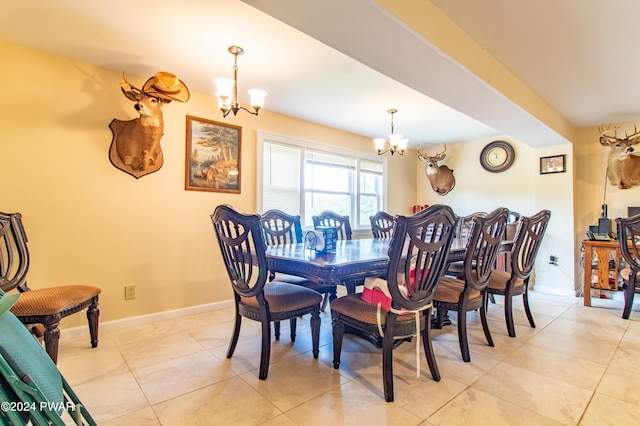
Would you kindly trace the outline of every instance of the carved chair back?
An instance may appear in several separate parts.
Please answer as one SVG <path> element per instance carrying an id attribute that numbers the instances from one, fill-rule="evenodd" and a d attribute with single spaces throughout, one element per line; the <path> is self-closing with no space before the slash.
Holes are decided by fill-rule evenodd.
<path id="1" fill-rule="evenodd" d="M 511 266 L 512 274 L 523 280 L 528 280 L 531 274 L 537 254 L 539 250 L 552 213 L 548 210 L 542 210 L 533 216 L 529 217 L 522 216 L 514 238 L 513 247 L 511 251 Z"/>
<path id="2" fill-rule="evenodd" d="M 249 298 L 256 297 L 260 305 L 264 305 L 263 289 L 267 279 L 268 273 L 266 253 L 266 245 L 263 234 L 260 215 L 256 214 L 247 215 L 239 212 L 229 205 L 219 205 L 215 210 L 211 217 L 227 272 L 233 289 L 237 296 Z"/>
<path id="3" fill-rule="evenodd" d="M 340 215 L 331 211 L 324 211 L 317 215 L 312 217 L 314 228 L 321 226 L 330 226 L 336 228 L 338 240 L 352 240 L 352 231 L 349 216 L 347 215 Z"/>
<path id="4" fill-rule="evenodd" d="M 10 214 L 0 212 L 0 289 L 7 292 L 16 288 L 21 291 L 26 290 L 26 277 L 29 267 L 29 253 L 27 247 L 27 238 L 24 229 L 20 212 Z"/>
<path id="5" fill-rule="evenodd" d="M 303 242 L 303 237 L 302 233 L 301 220 L 299 215 L 290 215 L 280 210 L 272 209 L 262 214 L 261 221 L 267 245 L 278 245 L 292 243 L 298 243 Z"/>
<path id="6" fill-rule="evenodd" d="M 466 286 L 465 292 L 474 290 L 479 291 L 483 291 L 486 287 L 491 273 L 494 267 L 500 244 L 504 238 L 509 210 L 505 208 L 499 208 L 488 214 L 480 214 L 473 216 L 470 236 L 467 242 L 464 263 L 463 275 Z"/>
<path id="7" fill-rule="evenodd" d="M 369 216 L 373 237 L 376 238 L 389 238 L 392 236 L 394 224 L 394 219 L 392 215 L 383 211 L 379 211 L 373 216 Z"/>

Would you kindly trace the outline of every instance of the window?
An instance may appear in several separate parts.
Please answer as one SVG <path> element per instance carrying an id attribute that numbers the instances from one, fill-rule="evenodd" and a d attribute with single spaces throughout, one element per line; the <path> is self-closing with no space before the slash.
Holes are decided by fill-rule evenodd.
<path id="1" fill-rule="evenodd" d="M 382 162 L 378 161 L 372 161 L 362 160 L 359 162 L 360 178 L 359 192 L 360 202 L 360 211 L 367 214 L 360 214 L 360 225 L 370 225 L 369 217 L 381 210 L 386 210 L 386 207 L 383 207 L 380 201 L 380 194 L 384 194 L 383 182 L 385 175 L 385 168 Z"/>
<path id="2" fill-rule="evenodd" d="M 349 215 L 353 230 L 370 229 L 369 217 L 380 210 L 386 210 L 386 158 L 371 154 L 286 137 L 265 132 L 258 132 L 257 184 L 258 210 L 264 212 L 273 208 L 292 214 L 301 216 L 303 226 L 309 228 L 313 226 L 311 217 L 325 210 L 331 210 L 342 215 Z"/>

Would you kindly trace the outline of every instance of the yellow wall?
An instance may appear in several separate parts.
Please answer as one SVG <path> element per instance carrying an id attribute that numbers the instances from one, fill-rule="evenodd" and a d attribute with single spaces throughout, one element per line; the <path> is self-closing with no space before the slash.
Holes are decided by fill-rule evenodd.
<path id="1" fill-rule="evenodd" d="M 553 214 L 537 259 L 535 276 L 533 280 L 536 290 L 561 294 L 574 294 L 574 265 L 577 259 L 574 250 L 573 183 L 572 144 L 535 149 L 505 136 L 499 139 L 510 141 L 516 153 L 515 160 L 511 168 L 501 173 L 490 173 L 482 168 L 479 161 L 481 151 L 492 139 L 484 139 L 455 144 L 447 147 L 446 157 L 442 163 L 453 169 L 456 180 L 456 186 L 448 195 L 440 196 L 433 191 L 424 173 L 424 163 L 417 162 L 417 198 L 419 204 L 434 204 L 438 203 L 450 205 L 458 215 L 466 215 L 479 211 L 491 211 L 499 207 L 505 207 L 524 215 L 530 216 L 543 209 L 549 209 Z M 539 157 L 566 154 L 567 169 L 565 173 L 539 175 Z M 549 265 L 548 261 L 550 254 L 559 258 L 558 265 Z M 440 148 L 431 148 L 428 152 L 432 155 Z"/>
<path id="2" fill-rule="evenodd" d="M 575 277 L 575 265 L 579 263 L 579 251 L 576 247 L 574 235 L 575 222 L 573 197 L 574 191 L 576 166 L 574 161 L 575 149 L 573 143 L 534 149 L 528 160 L 530 169 L 534 171 L 533 175 L 534 179 L 534 211 L 549 209 L 552 213 L 551 219 L 537 258 L 535 272 L 536 289 L 552 293 L 567 294 L 575 294 L 581 282 Z M 566 156 L 566 172 L 541 175 L 539 171 L 540 167 L 540 157 L 562 155 Z M 558 258 L 557 265 L 549 265 L 549 255 L 553 255 Z"/>
<path id="3" fill-rule="evenodd" d="M 218 251 L 209 215 L 219 203 L 228 203 L 246 212 L 255 212 L 256 200 L 256 132 L 264 130 L 311 141 L 333 144 L 373 153 L 373 143 L 367 138 L 269 112 L 268 107 L 257 117 L 244 113 L 223 120 L 212 95 L 192 92 L 188 103 L 173 102 L 163 107 L 165 123 L 162 144 L 164 164 L 160 170 L 137 180 L 111 165 L 108 155 L 112 136 L 108 126 L 113 118 L 128 120 L 137 117 L 132 104 L 120 91 L 121 73 L 0 42 L 0 81 L 4 81 L 0 107 L 0 178 L 3 182 L 0 209 L 5 212 L 21 211 L 29 240 L 31 263 L 28 283 L 33 288 L 79 283 L 101 286 L 101 322 L 227 300 L 232 296 Z M 242 126 L 241 194 L 226 194 L 184 190 L 185 170 L 185 115 L 190 115 Z M 412 158 L 405 156 L 389 161 L 389 211 L 406 214 L 414 203 L 416 176 Z M 137 298 L 124 302 L 124 285 L 137 285 Z M 82 314 L 63 320 L 63 327 L 86 324 Z M 139 88 L 149 76 L 131 76 L 128 80 Z"/>
<path id="4" fill-rule="evenodd" d="M 575 230 L 577 242 L 585 239 L 585 232 L 590 225 L 597 225 L 601 207 L 605 200 L 608 207 L 608 216 L 612 221 L 612 226 L 615 233 L 615 217 L 627 217 L 627 206 L 640 206 L 640 187 L 636 186 L 628 189 L 621 189 L 606 182 L 605 186 L 607 162 L 607 158 L 610 148 L 603 146 L 599 143 L 600 134 L 597 127 L 583 128 L 578 133 L 575 148 L 576 154 L 575 159 L 576 163 L 575 190 L 576 222 Z M 621 123 L 613 123 L 612 127 L 619 126 L 618 134 L 621 138 L 626 133 L 631 134 L 634 130 L 634 123 L 637 127 L 638 122 L 625 122 Z M 581 267 L 578 263 L 576 276 L 581 281 L 583 276 Z"/>
<path id="5" fill-rule="evenodd" d="M 600 134 L 596 126 L 579 130 L 576 145 L 576 159 L 578 172 L 576 176 L 576 209 L 581 212 L 576 218 L 577 232 L 581 230 L 583 236 L 588 226 L 596 224 L 600 212 L 600 208 L 606 195 L 606 202 L 608 206 L 608 217 L 613 218 L 626 215 L 627 206 L 640 206 L 640 187 L 634 187 L 627 189 L 620 189 L 616 186 L 613 186 L 607 182 L 605 195 L 605 179 L 607 164 L 607 158 L 610 148 L 603 146 L 599 143 Z M 634 122 L 615 123 L 613 126 L 619 126 L 618 135 L 623 136 L 626 132 L 630 134 L 634 129 Z"/>
<path id="6" fill-rule="evenodd" d="M 534 208 L 534 200 L 531 195 L 534 191 L 533 180 L 535 169 L 531 168 L 530 160 L 534 151 L 531 147 L 504 137 L 501 139 L 510 141 L 516 152 L 514 163 L 509 169 L 501 173 L 490 173 L 482 168 L 479 160 L 482 149 L 494 139 L 485 139 L 455 144 L 447 146 L 446 157 L 440 164 L 446 165 L 453 170 L 456 181 L 455 187 L 448 195 L 440 196 L 433 191 L 424 172 L 425 163 L 418 162 L 418 183 L 419 199 L 424 200 L 426 204 L 445 203 L 455 207 L 457 215 L 466 215 L 479 211 L 490 211 L 503 206 L 523 213 L 531 213 Z M 442 150 L 442 146 L 430 148 L 427 152 L 431 155 Z"/>

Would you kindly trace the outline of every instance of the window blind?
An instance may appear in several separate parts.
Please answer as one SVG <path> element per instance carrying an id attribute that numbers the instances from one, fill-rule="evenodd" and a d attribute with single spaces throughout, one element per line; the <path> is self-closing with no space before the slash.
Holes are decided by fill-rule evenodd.
<path id="1" fill-rule="evenodd" d="M 296 215 L 300 214 L 300 203 L 301 181 L 300 176 L 302 151 L 300 147 L 295 147 L 273 143 L 265 143 L 263 150 L 263 213 L 270 209 L 278 209 L 292 215 Z"/>

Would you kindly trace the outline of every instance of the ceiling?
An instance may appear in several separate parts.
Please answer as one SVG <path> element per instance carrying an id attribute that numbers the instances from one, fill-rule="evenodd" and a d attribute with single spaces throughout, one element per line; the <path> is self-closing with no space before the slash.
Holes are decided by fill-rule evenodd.
<path id="1" fill-rule="evenodd" d="M 232 74 L 233 57 L 226 50 L 231 44 L 243 47 L 246 53 L 238 58 L 240 94 L 253 87 L 268 90 L 265 109 L 370 137 L 386 137 L 390 130 L 388 109 L 396 107 L 395 131 L 409 137 L 411 146 L 450 143 L 505 135 L 534 147 L 568 142 L 566 138 L 444 53 L 373 0 L 326 0 L 320 1 L 284 0 L 184 0 L 177 2 L 150 0 L 95 0 L 90 2 L 25 0 L 18 1 L 1 0 L 0 40 L 10 42 L 136 76 L 131 83 L 140 85 L 157 71 L 169 71 L 179 76 L 193 92 L 214 93 L 212 78 Z M 640 9 L 638 0 L 535 0 L 431 0 L 435 6 L 577 129 L 609 122 L 632 121 L 640 116 L 640 85 L 636 84 L 640 58 L 634 54 L 640 40 L 634 25 Z M 103 82 L 105 90 L 119 90 L 119 81 Z M 212 99 L 211 119 L 222 118 Z"/>

